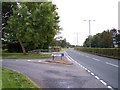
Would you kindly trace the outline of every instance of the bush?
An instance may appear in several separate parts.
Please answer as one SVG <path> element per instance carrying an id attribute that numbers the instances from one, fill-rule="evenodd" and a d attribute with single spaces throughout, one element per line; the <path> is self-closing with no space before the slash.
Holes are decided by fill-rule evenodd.
<path id="1" fill-rule="evenodd" d="M 75 48 L 75 50 L 79 50 L 85 52 L 87 52 L 99 55 L 104 56 L 116 58 L 120 59 L 120 48 Z"/>

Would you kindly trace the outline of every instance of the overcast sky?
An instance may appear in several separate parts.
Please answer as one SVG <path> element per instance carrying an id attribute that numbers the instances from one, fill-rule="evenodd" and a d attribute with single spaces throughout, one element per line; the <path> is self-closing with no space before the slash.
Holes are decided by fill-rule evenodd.
<path id="1" fill-rule="evenodd" d="M 97 33 L 100 33 L 105 30 L 115 28 L 117 29 L 118 27 L 118 3 L 120 0 L 52 0 L 54 4 L 56 4 L 58 8 L 58 10 L 57 11 L 60 17 L 60 25 L 63 29 L 61 36 L 62 35 L 65 39 L 66 37 L 67 41 L 71 43 L 76 45 L 77 43 L 77 35 L 74 33 L 79 33 L 78 40 L 78 44 L 81 45 L 82 45 L 86 38 L 88 37 L 89 33 L 89 25 L 88 21 L 82 21 L 85 20 L 97 20 L 95 21 L 91 21 L 91 34 L 94 35 Z"/>

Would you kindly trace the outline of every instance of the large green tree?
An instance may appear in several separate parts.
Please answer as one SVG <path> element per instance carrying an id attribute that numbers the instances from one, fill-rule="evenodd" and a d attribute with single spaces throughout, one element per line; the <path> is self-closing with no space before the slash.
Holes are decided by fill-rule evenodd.
<path id="1" fill-rule="evenodd" d="M 55 35 L 56 35 L 59 30 L 59 17 L 56 11 L 57 8 L 56 5 L 52 4 L 52 2 L 20 2 L 22 3 L 17 3 L 17 4 L 13 9 L 12 7 L 13 13 L 13 15 L 11 15 L 7 23 L 8 23 L 7 27 L 6 27 L 4 36 L 7 41 L 7 42 L 11 42 L 16 41 L 20 43 L 23 53 L 26 54 L 26 48 L 30 47 L 28 46 L 35 48 L 48 48 L 48 47 L 53 40 Z"/>
<path id="2" fill-rule="evenodd" d="M 91 47 L 102 48 L 112 48 L 114 46 L 113 43 L 113 32 L 116 32 L 115 29 L 113 29 L 111 30 L 104 31 L 101 33 L 99 33 L 91 37 Z M 84 45 L 84 47 L 89 47 L 90 39 L 89 41 L 90 37 L 89 37 L 85 40 Z"/>

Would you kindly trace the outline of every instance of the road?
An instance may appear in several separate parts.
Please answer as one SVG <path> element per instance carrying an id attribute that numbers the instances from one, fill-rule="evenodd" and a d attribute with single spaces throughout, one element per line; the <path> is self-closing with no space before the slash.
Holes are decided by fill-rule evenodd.
<path id="1" fill-rule="evenodd" d="M 79 64 L 79 63 L 88 69 L 98 77 L 99 79 L 104 81 L 105 83 L 106 84 L 112 86 L 114 88 L 118 88 L 118 67 L 119 69 L 118 61 L 117 59 L 113 59 L 99 56 L 86 53 L 72 49 L 67 49 L 66 51 L 69 56 L 73 59 L 73 61 Z"/>
<path id="2" fill-rule="evenodd" d="M 100 90 L 110 90 L 108 89 L 102 89 L 107 87 L 94 77 L 82 68 L 81 68 L 76 64 L 69 65 L 59 64 L 51 63 L 39 62 L 45 59 L 3 59 L 2 64 L 2 66 L 7 67 L 11 69 L 17 70 L 18 71 L 26 75 L 30 78 L 40 87 L 46 90 L 46 88 L 49 88 L 48 90 L 50 90 L 50 88 L 58 88 L 63 88 L 63 90 L 66 88 L 68 89 L 69 88 L 79 88 L 83 88 L 79 90 L 86 90 L 84 88 L 99 88 L 103 88 Z M 97 89 L 93 89 L 91 90 L 95 90 Z M 86 89 L 88 90 L 90 89 Z M 4 79 L 4 76 L 3 77 Z"/>

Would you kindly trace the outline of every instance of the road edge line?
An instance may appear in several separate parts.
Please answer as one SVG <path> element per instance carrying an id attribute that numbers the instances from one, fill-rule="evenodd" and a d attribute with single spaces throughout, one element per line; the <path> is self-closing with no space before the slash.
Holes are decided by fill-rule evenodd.
<path id="1" fill-rule="evenodd" d="M 106 82 L 101 79 L 88 69 L 76 61 L 70 57 L 66 51 L 65 52 L 66 56 L 70 59 L 72 59 L 69 61 L 72 61 L 80 66 L 93 76 L 98 80 L 104 85 L 108 88 L 112 90 L 114 90 L 112 86 L 108 85 Z"/>

